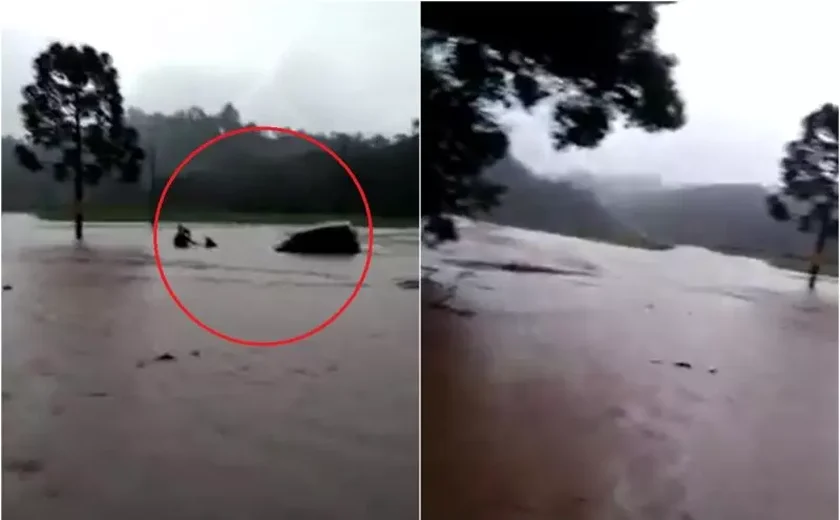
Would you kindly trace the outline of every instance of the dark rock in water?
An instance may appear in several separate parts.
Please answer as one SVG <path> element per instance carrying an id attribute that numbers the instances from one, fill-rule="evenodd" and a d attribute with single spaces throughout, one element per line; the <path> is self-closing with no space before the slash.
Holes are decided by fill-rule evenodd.
<path id="1" fill-rule="evenodd" d="M 349 223 L 338 223 L 336 224 L 323 224 L 294 234 L 281 244 L 273 248 L 278 252 L 301 254 L 326 255 L 355 255 L 360 253 L 361 249 L 356 232 Z"/>
<path id="2" fill-rule="evenodd" d="M 12 289 L 12 286 L 7 284 L 4 284 L 3 287 L 3 291 L 8 291 Z"/>
<path id="3" fill-rule="evenodd" d="M 215 248 L 217 247 L 217 243 L 209 237 L 205 237 L 205 248 L 210 249 Z"/>

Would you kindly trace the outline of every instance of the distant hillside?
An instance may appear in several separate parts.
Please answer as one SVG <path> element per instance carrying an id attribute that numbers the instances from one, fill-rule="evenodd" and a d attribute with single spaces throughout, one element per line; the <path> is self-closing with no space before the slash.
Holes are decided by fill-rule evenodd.
<path id="1" fill-rule="evenodd" d="M 673 244 L 693 245 L 723 252 L 767 258 L 780 265 L 800 268 L 806 264 L 812 253 L 815 240 L 814 235 L 800 232 L 794 223 L 782 223 L 772 220 L 768 215 L 765 199 L 768 192 L 763 186 L 749 184 L 716 184 L 659 190 L 612 199 L 605 204 L 609 211 L 622 221 L 641 230 L 655 240 Z M 837 240 L 830 242 L 826 253 L 826 264 L 836 273 L 838 261 Z"/>
<path id="2" fill-rule="evenodd" d="M 690 244 L 718 250 L 747 251 L 758 253 L 790 255 L 807 254 L 813 245 L 813 237 L 799 232 L 793 224 L 787 225 L 772 220 L 767 213 L 765 198 L 768 193 L 763 187 L 756 185 L 732 184 L 718 184 L 641 193 L 610 202 L 608 209 L 619 218 L 637 226 L 658 239 L 677 244 Z"/>
<path id="3" fill-rule="evenodd" d="M 766 189 L 759 185 L 743 184 L 720 184 L 675 188 L 665 187 L 657 176 L 599 176 L 583 172 L 573 172 L 557 181 L 536 176 L 516 160 L 507 157 L 486 172 L 487 178 L 507 187 L 500 206 L 484 219 L 495 223 L 630 245 L 634 243 L 672 245 L 692 245 L 726 253 L 765 258 L 779 265 L 799 269 L 805 266 L 813 250 L 815 238 L 812 234 L 800 233 L 794 223 L 779 223 L 769 217 L 766 206 Z M 837 242 L 829 242 L 826 258 L 827 271 L 837 272 Z"/>
<path id="4" fill-rule="evenodd" d="M 493 209 L 489 215 L 480 218 L 498 224 L 544 231 L 583 238 L 608 241 L 630 245 L 652 245 L 641 235 L 612 216 L 601 204 L 592 192 L 567 181 L 558 181 L 536 176 L 514 158 L 504 158 L 485 172 L 487 179 L 505 186 L 508 190 L 502 195 L 501 205 Z"/>

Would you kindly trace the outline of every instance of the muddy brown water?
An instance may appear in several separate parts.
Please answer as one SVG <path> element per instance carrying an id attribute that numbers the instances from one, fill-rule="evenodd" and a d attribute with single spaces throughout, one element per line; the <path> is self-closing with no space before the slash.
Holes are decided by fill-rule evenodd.
<path id="1" fill-rule="evenodd" d="M 806 293 L 804 277 L 750 259 L 724 256 L 691 247 L 653 253 L 492 226 L 466 226 L 462 243 L 423 256 L 435 283 L 457 287 L 453 299 L 441 304 L 441 285 L 424 284 L 422 330 L 422 517 L 430 520 L 495 519 L 633 520 L 837 519 L 838 316 L 836 279 L 821 280 L 817 294 Z M 534 267 L 510 272 L 510 265 Z"/>
<path id="2" fill-rule="evenodd" d="M 330 328 L 301 344 L 274 349 L 244 348 L 215 338 L 189 321 L 168 297 L 156 273 L 147 225 L 88 225 L 85 248 L 73 246 L 71 226 L 44 222 L 25 216 L 3 214 L 3 283 L 13 287 L 3 293 L 3 516 L 11 520 L 78 519 L 381 519 L 414 518 L 418 508 L 418 292 L 398 285 L 417 274 L 416 230 L 378 230 L 372 267 L 365 286 L 352 306 Z M 348 297 L 361 270 L 363 257 L 350 260 L 298 258 L 270 251 L 286 230 L 273 226 L 213 226 L 194 224 L 194 236 L 212 235 L 219 249 L 180 251 L 171 248 L 171 229 L 163 230 L 161 249 L 170 283 L 189 309 L 209 325 L 228 334 L 262 341 L 297 335 L 324 320 Z M 175 359 L 157 361 L 166 352 Z"/>

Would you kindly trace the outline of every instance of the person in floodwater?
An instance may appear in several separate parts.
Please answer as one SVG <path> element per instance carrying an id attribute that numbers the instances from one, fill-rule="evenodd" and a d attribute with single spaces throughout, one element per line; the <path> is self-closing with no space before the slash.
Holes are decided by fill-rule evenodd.
<path id="1" fill-rule="evenodd" d="M 197 245 L 195 241 L 193 241 L 190 230 L 181 224 L 178 224 L 176 234 L 173 240 L 174 247 L 181 249 L 187 248 L 193 245 Z"/>
<path id="2" fill-rule="evenodd" d="M 217 246 L 216 242 L 212 239 L 209 237 L 205 236 L 205 248 L 209 249 L 216 248 Z"/>

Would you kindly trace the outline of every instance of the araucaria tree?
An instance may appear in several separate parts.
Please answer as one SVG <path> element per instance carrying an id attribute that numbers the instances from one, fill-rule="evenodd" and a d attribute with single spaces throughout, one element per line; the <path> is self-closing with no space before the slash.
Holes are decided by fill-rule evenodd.
<path id="1" fill-rule="evenodd" d="M 26 144 L 19 144 L 15 150 L 18 161 L 30 171 L 44 170 L 44 163 L 50 164 L 56 180 L 60 182 L 72 178 L 74 189 L 75 236 L 77 240 L 82 240 L 84 185 L 96 185 L 105 175 L 116 172 L 120 181 L 136 182 L 140 176 L 144 155 L 137 132 L 124 124 L 123 109 L 118 80 L 118 73 L 109 54 L 99 52 L 89 45 L 78 46 L 53 43 L 33 60 L 34 82 L 22 88 L 24 102 L 20 108 L 26 133 Z"/>
<path id="2" fill-rule="evenodd" d="M 838 231 L 838 105 L 825 104 L 802 120 L 802 136 L 786 145 L 786 153 L 781 163 L 782 190 L 768 197 L 768 210 L 773 218 L 780 221 L 797 220 L 800 231 L 807 233 L 816 232 L 814 256 L 809 271 L 809 289 L 814 289 L 820 268 L 821 257 L 829 239 L 836 239 Z"/>
<path id="3" fill-rule="evenodd" d="M 529 3 L 495 2 L 478 4 L 449 2 L 425 4 L 422 13 L 422 212 L 427 219 L 426 232 L 455 240 L 452 224 L 444 215 L 490 210 L 498 201 L 503 189 L 482 179 L 482 171 L 507 153 L 508 140 L 496 117 L 504 108 L 517 107 L 527 110 L 550 103 L 554 122 L 550 132 L 557 151 L 571 146 L 595 147 L 605 138 L 616 120 L 649 131 L 679 129 L 684 123 L 684 106 L 671 75 L 676 59 L 660 51 L 654 37 L 658 19 L 655 5 L 648 3 L 606 3 L 596 2 Z"/>

